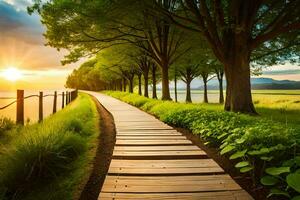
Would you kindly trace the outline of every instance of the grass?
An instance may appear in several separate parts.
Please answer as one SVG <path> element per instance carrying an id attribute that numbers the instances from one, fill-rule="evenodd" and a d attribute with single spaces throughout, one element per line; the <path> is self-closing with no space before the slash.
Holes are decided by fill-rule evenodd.
<path id="1" fill-rule="evenodd" d="M 58 199 L 71 200 L 78 196 L 84 181 L 86 181 L 91 171 L 91 164 L 95 155 L 96 143 L 99 132 L 98 121 L 99 117 L 94 103 L 88 95 L 80 94 L 78 98 L 63 110 L 47 118 L 41 124 L 28 125 L 24 127 L 16 127 L 2 133 L 0 147 L 0 199 L 6 199 L 39 200 L 54 200 Z"/>
<path id="2" fill-rule="evenodd" d="M 300 195 L 300 191 L 285 179 L 291 176 L 299 178 L 299 176 L 294 174 L 300 173 L 300 131 L 297 118 L 290 112 L 295 112 L 299 115 L 300 111 L 296 109 L 297 105 L 289 110 L 280 111 L 280 109 L 270 103 L 263 104 L 267 99 L 258 103 L 257 107 L 262 116 L 252 116 L 236 113 L 221 111 L 221 105 L 215 104 L 192 104 L 178 103 L 167 101 L 155 100 L 128 93 L 107 91 L 106 94 L 110 95 L 142 109 L 156 116 L 161 120 L 171 125 L 188 129 L 194 134 L 204 139 L 207 145 L 213 146 L 219 149 L 221 154 L 226 156 L 233 161 L 237 169 L 241 172 L 251 177 L 254 184 L 259 185 L 262 178 L 262 183 L 272 187 L 273 195 L 277 194 L 282 195 L 283 193 L 287 196 L 295 196 Z M 264 180 L 270 180 L 270 175 L 272 180 L 276 180 L 271 183 Z M 272 99 L 272 101 L 278 101 L 278 99 Z M 286 99 L 293 102 L 293 99 Z M 285 120 L 289 118 L 288 122 Z"/>
<path id="3" fill-rule="evenodd" d="M 252 90 L 253 100 L 257 111 L 261 117 L 267 119 L 284 124 L 288 126 L 292 126 L 300 130 L 300 90 Z M 201 108 L 218 111 L 223 111 L 223 105 L 216 103 L 211 103 L 207 104 L 201 103 L 194 103 Z M 218 98 L 218 91 L 214 90 L 210 90 L 208 94 L 213 94 L 212 98 Z M 185 96 L 185 91 L 179 91 L 179 98 L 184 100 Z M 201 94 L 204 92 L 192 90 L 192 94 Z"/>

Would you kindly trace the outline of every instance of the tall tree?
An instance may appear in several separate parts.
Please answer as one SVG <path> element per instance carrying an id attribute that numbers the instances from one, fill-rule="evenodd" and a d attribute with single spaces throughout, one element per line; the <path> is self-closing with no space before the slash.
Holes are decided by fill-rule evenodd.
<path id="1" fill-rule="evenodd" d="M 214 1 L 201 0 L 197 1 L 193 0 L 175 0 L 178 6 L 176 11 L 162 10 L 172 22 L 183 28 L 201 33 L 208 41 L 215 55 L 224 66 L 226 76 L 227 86 L 225 110 L 255 114 L 256 112 L 252 101 L 250 79 L 250 62 L 254 54 L 258 53 L 261 56 L 271 53 L 289 49 L 289 52 L 293 51 L 298 42 L 292 42 L 299 40 L 300 20 L 300 1 L 298 0 L 234 0 L 212 0 Z M 259 49 L 267 49 L 272 44 L 277 48 L 262 53 Z M 291 58 L 290 54 L 285 54 L 286 58 Z"/>

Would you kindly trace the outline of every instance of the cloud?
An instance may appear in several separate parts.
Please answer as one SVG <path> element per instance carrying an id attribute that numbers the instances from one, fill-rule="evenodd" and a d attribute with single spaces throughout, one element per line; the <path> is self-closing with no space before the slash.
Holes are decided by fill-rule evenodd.
<path id="1" fill-rule="evenodd" d="M 32 1 L 30 0 L 2 0 L 8 4 L 12 5 L 13 6 L 14 6 L 17 11 L 24 10 L 25 10 L 28 8 L 26 7 L 32 4 Z"/>
<path id="2" fill-rule="evenodd" d="M 39 44 L 43 42 L 43 38 L 42 34 L 44 30 L 39 18 L 36 14 L 31 16 L 27 14 L 26 8 L 30 3 L 26 1 L 16 1 L 10 0 L 2 1 L 0 0 L 0 23 L 1 37 L 12 37 L 17 38 L 25 42 L 33 44 Z"/>

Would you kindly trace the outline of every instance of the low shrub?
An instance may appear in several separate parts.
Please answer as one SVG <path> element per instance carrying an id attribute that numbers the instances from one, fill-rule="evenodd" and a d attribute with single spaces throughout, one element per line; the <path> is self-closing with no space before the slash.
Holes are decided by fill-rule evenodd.
<path id="1" fill-rule="evenodd" d="M 299 186 L 300 180 L 300 176 L 295 174 L 300 172 L 300 153 L 299 149 L 300 139 L 300 135 L 298 131 L 283 124 L 258 117 L 250 116 L 242 114 L 221 111 L 207 110 L 204 106 L 200 106 L 196 104 L 186 104 L 167 101 L 155 100 L 143 97 L 135 98 L 137 95 L 119 92 L 107 92 L 107 94 L 139 107 L 150 113 L 155 115 L 168 124 L 188 129 L 194 134 L 198 135 L 205 140 L 207 145 L 212 145 L 220 149 L 220 154 L 226 155 L 236 163 L 236 167 L 242 173 L 247 173 L 251 175 L 253 182 L 258 184 L 260 181 L 263 185 L 272 186 L 270 195 L 281 195 L 290 197 L 294 197 L 300 194 Z M 294 181 L 298 181 L 298 186 L 295 186 Z M 268 182 L 269 178 L 273 180 Z"/>
<path id="2" fill-rule="evenodd" d="M 0 117 L 0 138 L 4 133 L 5 132 L 11 130 L 15 125 L 13 124 L 15 124 L 11 119 L 4 117 Z"/>

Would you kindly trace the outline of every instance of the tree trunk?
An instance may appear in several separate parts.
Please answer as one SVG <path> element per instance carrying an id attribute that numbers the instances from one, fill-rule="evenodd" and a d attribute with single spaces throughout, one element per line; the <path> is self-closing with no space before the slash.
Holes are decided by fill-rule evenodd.
<path id="1" fill-rule="evenodd" d="M 134 85 L 133 87 L 134 78 L 132 77 L 131 77 L 129 79 L 129 92 L 132 93 L 133 93 L 133 89 Z"/>
<path id="2" fill-rule="evenodd" d="M 139 74 L 138 75 L 138 94 L 141 95 L 142 95 L 142 89 L 141 76 L 143 75 Z"/>
<path id="3" fill-rule="evenodd" d="M 225 110 L 229 111 L 245 113 L 253 114 L 257 114 L 253 104 L 251 91 L 250 74 L 250 69 L 249 62 L 243 62 L 243 58 L 242 56 L 238 57 L 237 55 L 236 59 L 235 64 L 225 65 L 225 72 L 227 83 Z"/>
<path id="4" fill-rule="evenodd" d="M 177 93 L 177 77 L 175 73 L 174 82 L 174 90 L 175 98 L 175 102 L 178 102 Z"/>
<path id="5" fill-rule="evenodd" d="M 148 89 L 148 85 L 149 79 L 148 74 L 144 74 L 144 96 L 148 98 L 149 96 Z"/>
<path id="6" fill-rule="evenodd" d="M 218 77 L 219 85 L 219 103 L 222 104 L 224 103 L 224 99 L 223 88 L 223 72 L 222 74 L 221 72 L 220 77 Z"/>
<path id="7" fill-rule="evenodd" d="M 123 87 L 122 80 L 120 80 L 119 83 L 119 90 L 122 91 Z"/>
<path id="8" fill-rule="evenodd" d="M 170 96 L 169 81 L 168 71 L 168 67 L 167 65 L 163 65 L 162 68 L 162 100 L 172 100 Z"/>
<path id="9" fill-rule="evenodd" d="M 152 85 L 153 83 L 152 97 L 153 99 L 157 99 L 156 84 L 156 66 L 152 66 Z"/>
<path id="10" fill-rule="evenodd" d="M 123 91 L 126 92 L 127 84 L 126 78 L 123 78 L 123 88 L 124 86 Z"/>
<path id="11" fill-rule="evenodd" d="M 207 103 L 208 103 L 208 99 L 207 88 L 207 78 L 203 78 L 204 88 L 204 101 L 202 102 Z"/>
<path id="12" fill-rule="evenodd" d="M 191 94 L 191 86 L 190 88 L 191 81 L 187 80 L 186 83 L 186 103 L 192 103 Z"/>

